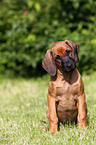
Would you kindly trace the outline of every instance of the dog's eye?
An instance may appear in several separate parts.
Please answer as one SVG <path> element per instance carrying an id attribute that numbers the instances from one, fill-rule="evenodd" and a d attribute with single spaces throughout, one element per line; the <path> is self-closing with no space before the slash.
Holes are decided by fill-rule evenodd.
<path id="1" fill-rule="evenodd" d="M 58 55 L 56 55 L 55 60 L 57 61 L 61 60 L 60 56 Z"/>
<path id="2" fill-rule="evenodd" d="M 71 56 L 72 50 L 66 50 L 66 54 L 67 56 Z"/>

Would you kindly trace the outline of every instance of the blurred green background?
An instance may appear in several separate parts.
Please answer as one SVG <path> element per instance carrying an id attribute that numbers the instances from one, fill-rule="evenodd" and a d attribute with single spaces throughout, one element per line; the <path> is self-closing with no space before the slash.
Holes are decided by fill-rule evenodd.
<path id="1" fill-rule="evenodd" d="M 80 48 L 79 55 L 80 61 L 77 66 L 80 72 L 88 74 L 96 70 L 96 1 L 94 0 L 38 0 L 0 0 L 0 74 L 12 74 L 24 76 L 31 76 L 44 74 L 46 72 L 42 68 L 41 62 L 45 54 L 47 49 L 51 48 L 53 44 L 57 41 L 61 41 L 67 39 L 75 42 L 79 44 Z"/>

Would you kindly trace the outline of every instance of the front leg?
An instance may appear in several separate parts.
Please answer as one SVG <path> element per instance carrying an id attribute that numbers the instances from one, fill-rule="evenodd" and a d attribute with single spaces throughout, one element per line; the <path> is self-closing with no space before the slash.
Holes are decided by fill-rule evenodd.
<path id="1" fill-rule="evenodd" d="M 56 112 L 56 107 L 55 98 L 49 94 L 48 95 L 48 103 L 49 117 L 49 133 L 53 133 L 57 132 L 58 128 L 58 120 Z"/>
<path id="2" fill-rule="evenodd" d="M 79 128 L 85 128 L 87 125 L 86 117 L 87 115 L 87 109 L 85 99 L 85 93 L 84 92 L 79 96 L 78 101 L 78 122 Z"/>

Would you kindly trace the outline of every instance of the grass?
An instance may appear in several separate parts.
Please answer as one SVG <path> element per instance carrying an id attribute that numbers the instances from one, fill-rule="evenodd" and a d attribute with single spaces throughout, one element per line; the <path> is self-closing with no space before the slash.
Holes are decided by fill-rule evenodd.
<path id="1" fill-rule="evenodd" d="M 79 130 L 78 126 L 72 125 L 60 125 L 60 130 L 57 134 L 51 135 L 47 132 L 49 131 L 44 131 L 43 128 L 48 126 L 48 121 L 46 116 L 47 94 L 49 78 L 49 76 L 44 76 L 43 78 L 31 79 L 16 78 L 10 79 L 2 77 L 0 77 L 0 144 L 3 145 L 9 144 L 9 145 L 13 144 L 18 145 L 25 145 L 29 144 L 36 145 L 70 145 L 70 144 L 75 145 L 95 145 L 96 143 L 96 74 L 95 74 L 87 76 L 83 76 L 84 86 L 85 84 L 86 97 L 88 109 L 88 118 L 87 116 L 88 124 L 88 128 Z M 43 120 L 47 122 L 47 125 L 42 123 L 40 120 Z"/>

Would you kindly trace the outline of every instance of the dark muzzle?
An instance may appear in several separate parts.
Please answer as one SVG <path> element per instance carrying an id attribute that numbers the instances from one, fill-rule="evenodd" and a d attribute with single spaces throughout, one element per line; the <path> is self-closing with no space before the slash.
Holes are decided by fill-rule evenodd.
<path id="1" fill-rule="evenodd" d="M 75 63 L 74 59 L 70 58 L 72 57 L 66 56 L 62 59 L 62 61 L 61 62 L 63 71 L 65 72 L 69 72 L 73 71 L 76 67 L 76 63 Z"/>

